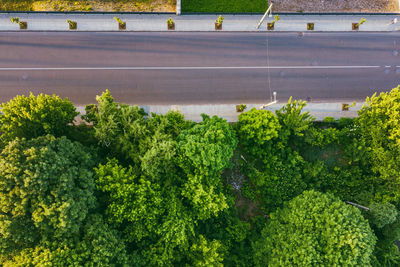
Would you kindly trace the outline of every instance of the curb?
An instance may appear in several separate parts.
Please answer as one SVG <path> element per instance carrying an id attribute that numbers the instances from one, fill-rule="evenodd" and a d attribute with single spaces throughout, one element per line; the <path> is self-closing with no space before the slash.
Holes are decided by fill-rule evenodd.
<path id="1" fill-rule="evenodd" d="M 125 14 L 162 15 L 176 15 L 176 12 L 123 12 L 101 11 L 0 11 L 0 14 L 13 14 L 17 13 L 24 14 L 105 14 Z M 273 12 L 273 14 L 306 16 L 313 15 L 323 16 L 328 15 L 334 15 L 338 16 L 345 15 L 349 16 L 354 15 L 354 16 L 365 15 L 377 16 L 382 15 L 395 15 L 400 16 L 400 12 L 373 13 L 361 12 L 360 13 L 354 12 L 320 12 L 322 13 L 314 12 Z M 265 15 L 261 12 L 240 12 L 236 13 L 230 12 L 182 12 L 180 16 L 193 15 L 256 15 Z"/>
<path id="2" fill-rule="evenodd" d="M 355 15 L 353 16 L 365 15 L 365 16 L 369 15 L 373 16 L 378 15 L 396 15 L 400 16 L 400 12 L 378 13 L 368 13 L 362 12 L 364 13 L 348 12 L 323 12 L 319 13 L 315 12 L 272 12 L 273 14 L 286 15 L 297 15 L 302 16 L 302 15 L 306 16 L 313 15 L 323 16 L 328 15 L 326 16 L 333 15 L 338 16 L 345 15 L 350 16 Z M 184 12 L 183 11 L 182 16 L 189 15 L 260 15 L 264 15 L 264 13 L 254 12 L 256 13 L 248 12 L 239 13 L 219 12 L 221 13 L 215 12 Z"/>
<path id="3" fill-rule="evenodd" d="M 218 31 L 212 30 L 208 31 L 206 30 L 202 31 L 196 30 L 177 30 L 173 31 L 163 30 L 122 30 L 124 31 L 118 30 L 113 31 L 107 30 L 102 31 L 100 30 L 31 30 L 0 30 L 0 32 L 4 33 L 9 32 L 19 32 L 17 33 L 26 32 L 54 32 L 54 33 L 58 32 L 83 33 L 85 32 L 96 33 L 149 33 L 147 32 L 156 33 L 177 33 L 182 32 L 205 33 L 215 33 L 219 34 L 224 33 L 267 33 L 277 34 L 282 33 L 311 33 L 309 34 L 318 33 L 377 33 L 386 33 L 390 32 L 392 33 L 396 33 L 400 32 L 400 30 L 396 31 L 365 31 L 361 30 L 355 31 L 351 30 L 345 31 L 318 31 L 312 30 L 314 31 L 303 30 L 295 31 L 291 30 L 289 31 L 281 30 L 277 30 L 271 31 L 265 30 L 243 31 L 245 30 L 237 31 L 228 31 L 222 30 Z"/>
<path id="4" fill-rule="evenodd" d="M 174 15 L 177 13 L 173 12 L 116 12 L 96 11 L 71 11 L 67 12 L 63 11 L 0 11 L 0 14 L 51 14 L 61 14 L 72 15 L 77 14 L 75 15 L 84 14 L 104 14 L 102 15 L 111 14 L 133 14 L 154 15 Z"/>

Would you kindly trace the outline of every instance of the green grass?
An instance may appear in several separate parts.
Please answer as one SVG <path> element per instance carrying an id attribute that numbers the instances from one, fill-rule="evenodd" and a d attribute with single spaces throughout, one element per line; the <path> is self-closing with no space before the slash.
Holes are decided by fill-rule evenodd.
<path id="1" fill-rule="evenodd" d="M 206 12 L 229 13 L 254 12 L 260 12 L 262 13 L 266 11 L 268 2 L 265 0 L 205 0 L 182 0 L 182 12 Z"/>

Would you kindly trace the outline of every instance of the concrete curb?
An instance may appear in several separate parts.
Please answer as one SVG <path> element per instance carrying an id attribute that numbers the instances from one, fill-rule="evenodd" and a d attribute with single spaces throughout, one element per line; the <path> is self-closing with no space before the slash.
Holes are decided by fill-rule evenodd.
<path id="1" fill-rule="evenodd" d="M 223 31 L 225 30 L 217 31 L 212 31 L 190 30 L 169 31 L 155 30 L 114 30 L 116 31 L 110 30 L 81 30 L 76 30 L 0 30 L 0 32 L 8 32 L 12 33 L 19 32 L 17 33 L 26 32 L 26 33 L 33 32 L 39 32 L 43 33 L 50 32 L 55 32 L 53 33 L 61 32 L 66 33 L 64 32 L 78 33 L 76 32 L 82 33 L 86 32 L 91 33 L 142 33 L 150 32 L 155 33 L 165 33 L 167 32 L 173 34 L 173 33 L 186 32 L 200 33 L 205 32 L 214 32 L 218 34 L 229 33 L 246 33 L 250 32 L 255 33 L 261 33 L 265 34 L 265 32 L 278 34 L 283 32 L 286 33 L 296 33 L 303 32 L 308 34 L 319 33 L 336 33 L 340 32 L 369 33 L 392 32 L 394 31 L 362 31 L 364 30 L 354 31 L 351 30 L 347 31 L 309 31 L 305 30 L 301 31 L 302 30 L 296 31 L 290 30 L 284 31 L 286 30 L 272 31 L 263 30 L 255 31 Z"/>
<path id="2" fill-rule="evenodd" d="M 120 12 L 98 11 L 36 11 L 0 11 L 0 15 L 3 14 L 57 14 L 72 15 L 76 15 L 83 14 L 81 15 L 92 14 L 105 14 L 103 15 L 112 14 L 126 14 L 149 15 L 176 15 L 176 12 Z M 273 14 L 287 15 L 304 16 L 328 16 L 332 15 L 339 16 L 368 16 L 372 15 L 375 16 L 396 15 L 400 16 L 400 12 L 391 12 L 373 13 L 359 12 L 361 13 L 353 12 L 320 12 L 322 13 L 314 12 L 273 12 Z M 228 12 L 183 12 L 179 15 L 185 16 L 186 15 L 261 15 L 265 14 L 261 12 L 240 12 L 236 13 Z"/>
<path id="3" fill-rule="evenodd" d="M 333 16 L 331 15 L 338 16 L 369 16 L 371 15 L 376 16 L 380 16 L 380 15 L 384 16 L 391 15 L 399 15 L 400 17 L 400 12 L 375 13 L 371 13 L 359 12 L 361 13 L 353 12 L 331 12 L 333 13 L 325 12 L 320 13 L 314 12 L 279 12 L 273 11 L 272 14 L 286 15 L 305 16 Z M 261 16 L 265 14 L 263 13 L 256 12 L 254 13 L 247 12 L 237 13 L 232 13 L 226 12 L 228 13 L 220 12 L 183 12 L 182 15 L 259 15 Z"/>
<path id="4" fill-rule="evenodd" d="M 0 11 L 0 15 L 3 14 L 52 14 L 73 15 L 79 15 L 79 14 L 83 15 L 90 14 L 99 15 L 103 15 L 112 14 L 110 15 L 117 14 L 137 14 L 142 15 L 140 14 L 147 15 L 174 15 L 177 13 L 173 12 L 117 12 L 97 11 L 67 11 L 69 12 L 61 11 Z"/>

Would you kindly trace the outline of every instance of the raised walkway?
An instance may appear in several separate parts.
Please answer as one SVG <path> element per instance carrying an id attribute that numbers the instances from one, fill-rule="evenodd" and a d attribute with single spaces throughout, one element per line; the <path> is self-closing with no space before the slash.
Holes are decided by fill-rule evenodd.
<path id="1" fill-rule="evenodd" d="M 219 15 L 182 15 L 178 16 L 174 14 L 124 14 L 120 13 L 108 14 L 82 14 L 60 13 L 56 14 L 52 13 L 0 13 L 0 31 L 19 31 L 19 25 L 11 23 L 10 17 L 19 17 L 20 21 L 26 21 L 28 24 L 28 31 L 69 31 L 67 19 L 77 22 L 77 31 L 118 31 L 118 24 L 113 18 L 118 17 L 126 22 L 126 31 L 167 31 L 167 25 L 166 20 L 172 18 L 175 23 L 175 31 L 215 31 L 214 23 Z M 319 15 L 315 14 L 311 15 L 290 15 L 280 14 L 280 20 L 275 23 L 274 31 L 290 31 L 303 32 L 307 31 L 307 23 L 314 23 L 314 31 L 352 31 L 352 23 L 359 22 L 361 18 L 365 18 L 366 22 L 360 26 L 358 31 L 400 31 L 400 15 L 393 14 L 379 15 Z M 223 15 L 225 19 L 223 23 L 222 31 L 267 31 L 266 22 L 271 22 L 274 18 L 269 16 L 259 29 L 255 29 L 258 22 L 262 16 L 258 15 Z M 391 24 L 396 17 L 399 22 Z"/>

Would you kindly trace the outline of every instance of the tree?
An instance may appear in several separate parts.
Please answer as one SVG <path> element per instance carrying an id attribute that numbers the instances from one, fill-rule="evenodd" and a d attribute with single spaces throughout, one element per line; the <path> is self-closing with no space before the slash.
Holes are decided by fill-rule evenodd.
<path id="1" fill-rule="evenodd" d="M 38 137 L 43 135 L 50 134 L 59 137 L 67 134 L 69 125 L 73 122 L 75 117 L 79 114 L 72 103 L 66 97 L 64 100 L 57 96 L 53 95 L 53 96 L 41 94 L 37 96 L 35 96 L 31 93 L 29 97 L 23 96 L 17 96 L 6 103 L 0 105 L 2 113 L 0 117 L 1 130 L 2 134 L 1 139 L 4 145 L 16 137 L 29 139 Z"/>
<path id="2" fill-rule="evenodd" d="M 227 208 L 226 198 L 224 194 L 221 176 L 223 169 L 229 166 L 229 160 L 237 143 L 234 132 L 226 121 L 217 117 L 205 117 L 203 122 L 195 125 L 183 123 L 183 117 L 176 113 L 170 113 L 164 116 L 154 115 L 146 121 L 146 131 L 150 134 L 139 142 L 139 147 L 145 147 L 143 155 L 139 156 L 138 166 L 124 167 L 122 163 L 116 159 L 111 159 L 95 168 L 97 188 L 104 193 L 108 220 L 115 224 L 124 232 L 126 241 L 133 246 L 140 248 L 142 254 L 149 266 L 180 264 L 195 261 L 188 255 L 191 248 L 198 250 L 199 246 L 192 246 L 199 241 L 194 230 L 196 224 L 200 221 L 217 215 L 221 211 Z M 217 247 L 218 242 L 207 242 L 206 246 Z M 203 257 L 207 257 L 215 253 L 204 253 Z M 203 259 L 207 262 L 212 259 Z"/>
<path id="3" fill-rule="evenodd" d="M 366 98 L 366 104 L 359 112 L 358 121 L 362 135 L 371 150 L 372 168 L 375 174 L 375 177 L 380 186 L 376 195 L 376 200 L 391 201 L 399 201 L 400 197 L 400 165 L 398 164 L 400 156 L 400 87 L 392 89 L 390 93 L 382 93 L 377 97 L 375 93 L 371 98 Z"/>
<path id="4" fill-rule="evenodd" d="M 271 214 L 271 218 L 261 233 L 260 239 L 253 244 L 255 261 L 258 266 L 370 266 L 376 238 L 367 222 L 362 216 L 360 211 L 355 207 L 346 204 L 330 194 L 324 194 L 314 191 L 305 191 L 301 195 L 286 203 L 284 207 Z"/>
<path id="5" fill-rule="evenodd" d="M 236 128 L 238 132 L 240 143 L 239 147 L 244 155 L 245 160 L 243 163 L 244 172 L 248 178 L 244 188 L 244 195 L 251 199 L 259 201 L 264 211 L 268 212 L 272 211 L 283 204 L 283 202 L 291 199 L 299 194 L 306 189 L 307 184 L 303 180 L 303 173 L 305 162 L 301 156 L 287 145 L 287 140 L 293 131 L 298 135 L 303 134 L 304 129 L 297 132 L 291 128 L 299 124 L 299 120 L 306 119 L 300 113 L 302 108 L 296 108 L 297 102 L 292 105 L 290 101 L 281 111 L 277 112 L 278 116 L 275 116 L 271 111 L 254 109 L 240 115 L 238 124 Z M 282 127 L 278 118 L 282 121 L 283 127 Z"/>
<path id="6" fill-rule="evenodd" d="M 382 228 L 387 225 L 395 222 L 399 214 L 396 208 L 393 204 L 389 203 L 378 203 L 374 202 L 376 203 L 371 203 L 369 206 L 370 209 L 369 214 L 371 223 L 377 228 Z"/>
<path id="7" fill-rule="evenodd" d="M 226 121 L 216 116 L 210 117 L 203 115 L 203 121 L 188 130 L 182 131 L 178 139 L 178 160 L 179 164 L 185 172 L 188 178 L 184 186 L 182 194 L 186 199 L 190 201 L 200 219 L 206 219 L 224 209 L 227 208 L 226 199 L 224 195 L 221 191 L 222 187 L 221 172 L 229 166 L 231 158 L 238 142 L 235 136 L 235 133 Z"/>
<path id="8" fill-rule="evenodd" d="M 133 253 L 131 257 L 127 256 L 124 243 L 117 232 L 104 223 L 101 215 L 93 214 L 88 217 L 83 228 L 80 235 L 76 238 L 63 240 L 55 243 L 48 242 L 39 245 L 33 248 L 28 248 L 23 250 L 11 258 L 3 262 L 3 266 L 138 266 L 140 259 Z"/>
<path id="9" fill-rule="evenodd" d="M 86 108 L 87 113 L 84 118 L 93 123 L 95 132 L 95 136 L 101 145 L 109 150 L 114 156 L 134 163 L 133 166 L 138 169 L 140 165 L 140 156 L 144 154 L 144 149 L 140 144 L 142 140 L 144 140 L 149 133 L 146 126 L 145 116 L 147 115 L 144 110 L 136 106 L 131 106 L 124 104 L 120 104 L 116 103 L 108 90 L 100 96 L 96 96 L 99 105 L 95 106 L 91 105 Z"/>
<path id="10" fill-rule="evenodd" d="M 95 207 L 96 201 L 93 192 L 95 187 L 91 169 L 94 164 L 90 156 L 79 143 L 73 143 L 64 137 L 58 138 L 49 135 L 29 140 L 18 138 L 8 144 L 0 154 L 0 254 L 14 253 L 18 250 L 26 248 L 32 248 L 41 242 L 60 241 L 70 237 L 78 233 L 83 222 L 91 209 Z"/>
<path id="11" fill-rule="evenodd" d="M 198 241 L 191 246 L 190 251 L 190 257 L 193 261 L 192 266 L 201 267 L 206 267 L 210 266 L 221 267 L 223 266 L 222 262 L 223 258 L 220 251 L 218 252 L 221 246 L 220 242 L 216 240 L 210 242 L 205 239 L 201 234 Z"/>
<path id="12" fill-rule="evenodd" d="M 376 266 L 398 266 L 400 263 L 400 255 L 399 250 L 396 243 L 400 238 L 400 223 L 399 212 L 393 204 L 389 203 L 378 203 L 374 202 L 369 205 L 370 210 L 365 212 L 366 216 L 369 220 L 370 224 L 376 235 L 378 239 L 374 252 L 374 254 L 376 261 L 374 264 Z"/>
<path id="13" fill-rule="evenodd" d="M 229 165 L 229 161 L 232 156 L 238 142 L 236 138 L 235 133 L 226 120 L 215 116 L 211 118 L 204 114 L 202 114 L 203 122 L 200 123 L 187 130 L 183 131 L 178 138 L 178 146 L 181 153 L 180 163 L 187 173 L 196 174 L 213 177 L 214 176 L 221 173 L 221 171 Z"/>
<path id="14" fill-rule="evenodd" d="M 241 114 L 240 113 L 239 120 L 237 125 L 237 129 L 241 144 L 247 149 L 249 153 L 253 154 L 254 156 L 260 154 L 257 152 L 258 148 L 263 146 L 266 142 L 278 137 L 279 131 L 281 127 L 276 116 L 272 112 L 265 110 L 258 110 L 254 108 L 249 111 Z"/>
<path id="15" fill-rule="evenodd" d="M 302 142 L 306 141 L 310 141 L 310 133 L 309 131 L 312 127 L 312 122 L 316 119 L 311 116 L 309 112 L 304 112 L 303 109 L 306 105 L 306 101 L 296 100 L 292 101 L 292 97 L 290 97 L 287 104 L 280 109 L 276 111 L 276 115 L 278 120 L 281 127 L 280 134 L 282 139 L 287 139 L 292 146 L 296 146 L 301 145 Z"/>
<path id="16" fill-rule="evenodd" d="M 130 241 L 140 241 L 144 238 L 150 236 L 156 232 L 159 226 L 158 223 L 162 215 L 165 211 L 163 200 L 161 194 L 160 184 L 152 183 L 148 180 L 137 178 L 131 168 L 127 169 L 118 164 L 117 159 L 111 159 L 104 165 L 100 164 L 95 170 L 98 178 L 96 182 L 99 190 L 107 193 L 108 197 L 107 202 L 108 202 L 107 213 L 112 222 L 122 224 L 125 222 L 130 222 L 125 230 L 126 239 Z"/>

